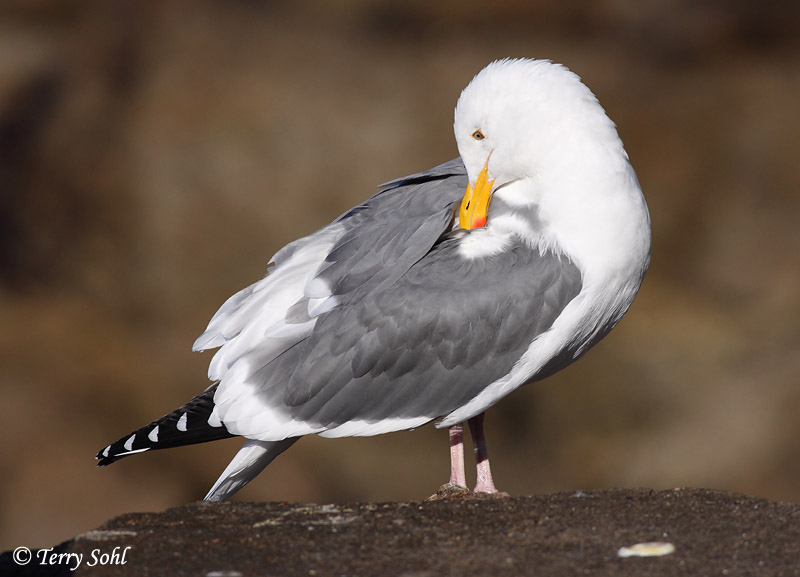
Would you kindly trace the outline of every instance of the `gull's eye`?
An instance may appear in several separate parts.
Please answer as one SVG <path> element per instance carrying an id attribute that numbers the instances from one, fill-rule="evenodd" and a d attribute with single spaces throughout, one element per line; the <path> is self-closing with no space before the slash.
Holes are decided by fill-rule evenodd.
<path id="1" fill-rule="evenodd" d="M 476 140 L 483 140 L 485 139 L 485 135 L 480 131 L 482 130 L 475 130 L 477 131 L 473 132 L 471 136 Z"/>

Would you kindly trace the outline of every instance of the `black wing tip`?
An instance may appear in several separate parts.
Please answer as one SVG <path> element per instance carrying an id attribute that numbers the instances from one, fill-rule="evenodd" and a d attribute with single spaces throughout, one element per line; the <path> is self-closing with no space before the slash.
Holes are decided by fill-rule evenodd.
<path id="1" fill-rule="evenodd" d="M 157 447 L 144 447 L 133 450 L 123 447 L 120 451 L 120 446 L 133 435 L 137 434 L 141 430 L 134 433 L 130 434 L 107 446 L 94 456 L 97 461 L 96 466 L 103 467 L 113 463 L 128 456 L 144 452 Z"/>
<path id="2" fill-rule="evenodd" d="M 94 457 L 97 461 L 96 466 L 99 467 L 104 467 L 109 465 L 117 461 L 123 457 L 113 456 L 105 457 L 100 453 Z"/>
<path id="3" fill-rule="evenodd" d="M 97 466 L 106 466 L 116 461 L 131 455 L 157 449 L 162 449 L 223 439 L 235 436 L 227 431 L 223 425 L 213 426 L 207 423 L 214 407 L 213 396 L 217 384 L 210 386 L 204 393 L 195 397 L 178 409 L 123 437 L 105 447 L 96 454 Z"/>
<path id="4" fill-rule="evenodd" d="M 117 441 L 108 445 L 95 454 L 96 466 L 103 467 L 111 464 L 130 455 L 145 451 L 148 449 L 143 449 L 136 451 L 129 451 L 122 447 L 122 444 L 131 436 L 130 434 Z"/>
<path id="5" fill-rule="evenodd" d="M 98 451 L 94 458 L 97 460 L 96 466 L 101 467 L 106 466 L 118 460 L 118 457 L 109 455 L 110 450 L 113 444 L 105 447 L 99 451 Z"/>

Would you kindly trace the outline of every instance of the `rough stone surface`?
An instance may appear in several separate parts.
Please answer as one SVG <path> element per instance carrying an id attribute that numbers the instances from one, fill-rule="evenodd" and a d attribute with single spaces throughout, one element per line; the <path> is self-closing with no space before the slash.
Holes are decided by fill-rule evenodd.
<path id="1" fill-rule="evenodd" d="M 0 558 L 0 575 L 88 575 L 121 576 L 154 575 L 223 577 L 256 576 L 349 576 L 372 575 L 414 577 L 432 576 L 575 575 L 739 575 L 800 576 L 800 506 L 711 490 L 684 489 L 664 490 L 631 489 L 595 491 L 497 499 L 462 498 L 423 502 L 314 505 L 295 503 L 195 503 L 157 513 L 125 514 L 54 548 L 53 553 L 82 553 L 84 562 L 72 573 L 66 564 L 42 566 L 40 553 L 22 570 L 7 551 Z M 676 552 L 658 557 L 618 557 L 619 548 L 649 541 L 672 542 Z M 93 555 L 120 553 L 129 546 L 124 563 L 88 566 Z"/>

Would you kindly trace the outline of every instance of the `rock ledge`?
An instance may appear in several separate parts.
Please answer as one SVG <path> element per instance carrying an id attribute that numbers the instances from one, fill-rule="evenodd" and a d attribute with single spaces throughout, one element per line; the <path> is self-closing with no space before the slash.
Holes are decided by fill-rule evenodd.
<path id="1" fill-rule="evenodd" d="M 119 576 L 152 575 L 227 577 L 251 576 L 349 576 L 372 575 L 414 577 L 432 576 L 573 575 L 755 575 L 800 576 L 800 506 L 711 490 L 683 489 L 661 491 L 642 489 L 619 489 L 496 499 L 448 499 L 430 502 L 316 505 L 292 503 L 195 503 L 161 512 L 122 515 L 47 552 L 33 551 L 31 561 L 24 568 L 16 564 L 11 551 L 0 556 L 0 575 L 88 575 Z M 619 548 L 660 541 L 666 545 L 634 549 L 660 553 L 649 557 L 619 557 Z M 77 553 L 83 556 L 77 571 L 71 571 L 77 561 Z M 54 563 L 42 564 L 47 554 Z"/>

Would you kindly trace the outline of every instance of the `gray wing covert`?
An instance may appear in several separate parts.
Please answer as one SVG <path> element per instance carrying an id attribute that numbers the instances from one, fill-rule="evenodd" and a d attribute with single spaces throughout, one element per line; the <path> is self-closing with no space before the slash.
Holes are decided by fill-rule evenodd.
<path id="1" fill-rule="evenodd" d="M 497 255 L 467 260 L 458 255 L 458 239 L 462 233 L 448 235 L 392 282 L 367 290 L 353 289 L 349 306 L 342 306 L 321 315 L 313 334 L 255 375 L 259 392 L 269 404 L 294 418 L 330 428 L 352 420 L 377 421 L 394 418 L 436 417 L 448 414 L 477 395 L 486 385 L 508 373 L 535 337 L 548 329 L 570 300 L 580 292 L 581 278 L 577 267 L 567 259 L 538 251 L 520 243 Z"/>
<path id="2" fill-rule="evenodd" d="M 347 302 L 354 292 L 368 292 L 383 284 L 391 284 L 427 253 L 443 234 L 451 228 L 455 212 L 469 181 L 461 159 L 455 159 L 430 170 L 387 183 L 386 188 L 338 218 L 336 222 L 345 225 L 345 232 L 327 256 L 307 294 L 310 298 L 327 297 L 330 293 L 339 297 L 339 303 Z"/>

